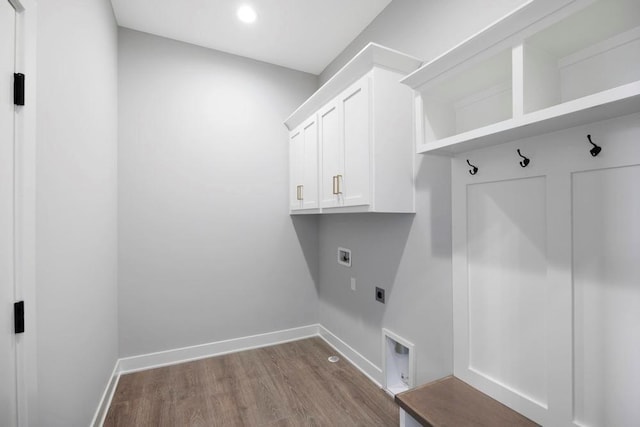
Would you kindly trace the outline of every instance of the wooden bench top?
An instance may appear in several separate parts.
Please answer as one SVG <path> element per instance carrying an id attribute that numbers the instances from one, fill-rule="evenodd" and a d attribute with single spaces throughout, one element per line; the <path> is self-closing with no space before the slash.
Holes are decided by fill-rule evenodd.
<path id="1" fill-rule="evenodd" d="M 476 427 L 485 426 L 490 427 L 501 426 L 520 427 L 538 426 L 539 425 L 492 398 L 453 376 L 450 376 L 396 395 L 395 400 L 398 405 L 424 426 L 431 427 L 450 426 L 461 427 L 472 426 Z"/>

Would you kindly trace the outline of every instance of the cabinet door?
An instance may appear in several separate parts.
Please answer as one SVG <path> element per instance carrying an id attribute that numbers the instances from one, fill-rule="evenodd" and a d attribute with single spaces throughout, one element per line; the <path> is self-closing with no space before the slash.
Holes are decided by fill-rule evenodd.
<path id="1" fill-rule="evenodd" d="M 302 156 L 303 164 L 303 185 L 301 189 L 301 195 L 303 208 L 307 209 L 318 208 L 319 205 L 318 200 L 318 129 L 316 116 L 315 115 L 304 124 L 302 129 L 303 147 L 303 152 Z"/>
<path id="2" fill-rule="evenodd" d="M 321 207 L 328 208 L 340 206 L 341 200 L 338 190 L 337 180 L 344 175 L 343 142 L 342 134 L 341 103 L 336 100 L 328 105 L 320 111 L 319 118 L 322 159 L 321 190 Z"/>
<path id="3" fill-rule="evenodd" d="M 343 118 L 344 152 L 344 174 L 338 180 L 339 190 L 342 194 L 343 204 L 347 206 L 368 205 L 370 201 L 370 183 L 371 179 L 370 175 L 371 161 L 370 155 L 371 137 L 371 104 L 369 96 L 370 92 L 370 76 L 365 76 L 343 93 L 340 99 Z"/>
<path id="4" fill-rule="evenodd" d="M 299 127 L 290 133 L 290 156 L 289 160 L 290 168 L 290 178 L 289 182 L 290 192 L 290 210 L 303 209 L 303 202 L 301 198 L 301 192 L 300 188 L 303 184 L 304 144 L 303 136 Z"/>

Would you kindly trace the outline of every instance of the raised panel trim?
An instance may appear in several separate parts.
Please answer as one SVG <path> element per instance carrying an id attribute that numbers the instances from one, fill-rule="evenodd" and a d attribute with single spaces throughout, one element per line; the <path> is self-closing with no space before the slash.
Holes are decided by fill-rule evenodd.
<path id="1" fill-rule="evenodd" d="M 517 192 L 518 197 L 524 196 L 528 198 L 528 194 L 522 194 L 523 191 L 537 189 L 543 192 L 537 196 L 546 202 L 548 197 L 547 192 L 547 175 L 533 175 L 535 176 L 517 177 L 509 177 L 505 179 L 487 181 L 475 183 L 468 183 L 465 187 L 465 210 L 466 224 L 465 222 L 466 246 L 465 250 L 466 256 L 466 283 L 464 287 L 467 295 L 466 300 L 466 310 L 464 322 L 467 324 L 466 343 L 466 352 L 465 357 L 466 369 L 492 382 L 513 392 L 524 399 L 542 408 L 547 409 L 548 396 L 546 392 L 548 388 L 548 384 L 545 380 L 546 387 L 544 387 L 544 400 L 540 400 L 525 391 L 520 389 L 515 384 L 510 384 L 508 378 L 499 379 L 490 373 L 485 371 L 481 366 L 474 366 L 472 362 L 472 352 L 477 349 L 477 343 L 484 343 L 485 338 L 489 339 L 495 335 L 476 337 L 476 342 L 472 333 L 473 303 L 474 299 L 471 297 L 477 293 L 472 292 L 472 253 L 470 234 L 472 230 L 472 223 L 476 215 L 469 206 L 472 195 L 470 191 L 475 189 L 476 193 L 476 197 L 482 197 L 477 200 L 487 200 L 492 191 L 495 193 L 495 189 L 487 188 L 484 198 L 482 195 L 483 187 L 504 184 L 511 186 L 511 190 Z M 533 287 L 532 279 L 527 278 L 526 281 L 530 286 L 525 289 L 529 291 L 529 297 L 533 291 L 538 299 L 538 303 L 542 304 L 546 303 L 545 296 L 549 287 L 548 268 L 548 237 L 548 213 L 542 205 L 542 212 L 538 212 L 543 217 L 535 219 L 531 217 L 525 218 L 526 222 L 534 226 L 543 224 L 544 230 L 544 240 L 543 251 L 540 253 L 540 247 L 529 247 L 530 250 L 534 250 L 533 255 L 539 255 L 545 260 L 544 277 L 541 282 Z M 514 220 L 514 210 L 518 209 L 507 199 L 505 204 L 500 204 L 500 211 L 505 213 L 506 220 Z M 544 365 L 538 365 L 537 369 L 547 371 L 547 354 L 542 350 L 542 359 L 535 359 L 529 362 L 541 363 Z M 512 358 L 506 358 L 512 362 L 523 362 L 522 358 L 526 355 L 520 350 L 514 352 Z M 516 235 L 510 234 L 509 237 L 516 237 L 520 239 L 524 239 L 530 243 L 531 233 L 524 233 Z M 492 311 L 499 310 L 508 310 L 510 307 L 510 302 L 505 300 L 501 302 L 507 305 L 494 306 Z M 537 330 L 537 334 L 533 336 L 547 336 L 548 330 Z M 526 383 L 526 378 L 516 377 L 512 381 Z M 480 255 L 486 261 L 487 256 L 494 262 L 495 255 Z M 504 265 L 499 269 L 503 275 L 508 274 Z M 522 223 L 514 224 L 518 230 L 522 230 Z M 490 248 L 495 249 L 495 240 L 491 240 Z M 535 381 L 528 384 L 530 386 L 541 385 Z M 503 336 L 497 343 L 505 344 Z M 480 282 L 475 285 L 487 286 L 486 281 L 484 285 Z M 547 312 L 545 309 L 543 319 L 546 319 Z M 513 329 L 507 335 L 514 335 Z M 492 353 L 498 350 L 491 348 Z M 490 221 L 494 217 L 487 216 Z M 486 245 L 480 245 L 485 249 L 487 249 Z M 480 277 L 484 277 L 485 274 L 481 273 Z M 522 184 L 528 188 L 521 188 Z M 534 236 L 541 236 L 535 232 Z M 486 303 L 479 306 L 481 309 Z M 506 285 L 502 278 L 503 286 Z M 476 346 L 471 346 L 475 341 Z M 522 300 L 515 301 L 522 303 Z M 502 189 L 506 192 L 506 187 Z M 540 219 L 543 223 L 538 223 Z M 490 318 L 487 322 L 491 323 Z M 508 295 L 503 296 L 505 299 Z M 520 269 L 523 267 L 518 265 Z M 543 325 L 547 325 L 546 321 Z M 483 230 L 487 228 L 486 225 Z M 525 321 L 528 319 L 521 319 Z"/>
<path id="2" fill-rule="evenodd" d="M 640 114 L 636 114 L 610 119 L 477 150 L 454 157 L 452 161 L 453 298 L 454 302 L 454 374 L 475 387 L 542 425 L 576 426 L 573 415 L 573 318 L 572 301 L 573 277 L 570 269 L 572 264 L 571 176 L 575 173 L 640 165 L 640 153 L 637 146 L 640 130 L 638 126 Z M 548 349 L 548 402 L 546 410 L 469 368 L 467 353 L 468 343 L 467 271 L 466 228 L 467 215 L 466 196 L 466 185 L 531 177 L 546 176 L 547 211 L 548 271 L 549 293 L 547 297 L 548 311 L 555 314 L 550 331 Z M 589 133 L 604 150 L 595 158 L 589 154 L 590 145 L 585 137 Z M 517 148 L 531 158 L 531 164 L 525 168 L 518 166 Z M 470 176 L 466 158 L 481 169 L 476 176 Z"/>
<path id="3" fill-rule="evenodd" d="M 603 167 L 572 171 L 570 175 L 571 191 L 572 235 L 571 233 L 572 247 L 576 248 L 584 248 L 585 246 L 576 245 L 576 237 L 585 235 L 576 233 L 576 226 L 579 226 L 576 216 L 578 212 L 576 204 L 576 178 L 583 177 L 587 178 L 590 175 L 614 172 L 633 171 L 640 174 L 640 162 L 636 163 L 621 165 L 608 165 Z M 578 255 L 574 249 L 572 260 L 572 287 L 571 285 L 573 310 L 572 313 L 572 333 L 573 337 L 572 348 L 572 380 L 573 394 L 576 399 L 579 394 L 577 364 L 576 360 L 577 356 L 576 346 L 579 339 L 578 333 L 580 327 L 577 320 L 578 312 L 578 304 L 576 297 L 580 290 L 578 280 L 583 279 L 583 284 L 590 282 L 588 277 L 577 277 L 576 264 Z M 610 279 L 598 283 L 599 292 L 601 292 L 600 298 L 609 298 L 620 299 L 620 295 L 617 295 L 615 291 L 620 289 L 620 283 L 614 282 Z M 626 418 L 624 421 L 607 419 L 602 423 L 608 425 L 626 425 L 632 420 L 632 424 L 637 418 L 637 414 L 632 414 L 630 418 Z M 609 370 L 619 369 L 622 366 L 618 364 L 613 365 L 610 363 L 601 368 L 607 379 L 606 382 L 611 381 L 614 376 Z M 571 416 L 573 421 L 573 425 L 581 427 L 591 425 L 581 423 L 578 419 L 578 413 L 577 400 L 572 406 Z M 607 332 L 602 332 L 602 335 L 606 336 L 606 345 L 598 345 L 597 347 L 604 353 L 608 353 L 612 346 L 611 337 Z M 635 354 L 638 350 L 638 339 L 633 340 L 636 344 L 635 349 L 630 349 L 629 341 L 625 338 L 624 341 L 624 349 L 617 347 L 621 354 L 630 350 Z M 628 298 L 636 298 L 640 293 L 640 287 L 637 287 L 638 283 L 633 283 L 635 292 L 631 295 L 625 295 L 625 302 L 637 300 Z M 608 240 L 614 237 L 606 229 L 600 232 Z M 619 227 L 615 222 L 602 222 L 607 229 L 612 226 Z M 633 191 L 637 189 L 637 181 L 626 181 L 628 186 L 634 186 Z M 598 272 L 609 272 L 613 271 L 601 266 Z M 589 341 L 592 335 L 583 331 L 584 336 L 588 338 L 584 341 Z M 637 152 L 633 160 L 640 161 L 640 152 Z M 615 211 L 618 212 L 630 212 L 624 207 Z M 620 234 L 627 234 L 627 229 L 616 231 Z M 594 229 L 589 226 L 588 234 L 593 235 Z M 619 371 L 616 376 L 628 376 L 628 371 L 623 375 Z M 589 351 L 585 350 L 584 354 L 588 357 L 592 355 Z M 585 365 L 585 372 L 594 372 Z M 640 245 L 639 241 L 633 241 L 636 248 Z M 588 401 L 585 402 L 589 409 L 593 408 Z M 594 388 L 596 386 L 585 381 L 585 385 L 589 385 Z M 618 336 L 618 345 L 623 340 Z M 628 397 L 636 394 L 627 392 Z M 629 284 L 632 281 L 625 281 L 621 283 Z M 627 410 L 629 410 L 630 402 L 627 402 Z M 604 405 L 602 401 L 598 400 L 597 403 Z M 615 256 L 611 256 L 611 259 L 619 259 Z M 585 314 L 589 307 L 587 307 L 582 314 Z M 628 319 L 625 319 L 625 324 L 629 324 Z M 621 390 L 618 386 L 613 390 Z M 600 248 L 599 244 L 592 247 Z M 590 187 L 589 191 L 591 196 L 592 192 Z M 607 408 L 600 409 L 605 412 Z M 627 417 L 631 415 L 626 412 Z M 611 202 L 608 198 L 606 202 Z M 587 289 L 584 293 L 589 293 Z M 618 315 L 619 311 L 615 310 Z M 609 294 L 613 291 L 613 295 Z"/>

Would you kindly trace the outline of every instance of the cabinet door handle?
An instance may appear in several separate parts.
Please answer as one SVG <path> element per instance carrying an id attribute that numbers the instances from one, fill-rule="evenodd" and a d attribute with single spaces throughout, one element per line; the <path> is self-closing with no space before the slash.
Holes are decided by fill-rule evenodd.
<path id="1" fill-rule="evenodd" d="M 334 195 L 337 194 L 336 185 L 336 180 L 337 176 L 333 176 L 332 179 L 332 192 Z"/>
<path id="2" fill-rule="evenodd" d="M 302 191 L 302 185 L 298 185 L 296 189 L 297 189 L 297 200 L 303 200 Z"/>
<path id="3" fill-rule="evenodd" d="M 337 185 L 337 189 L 336 194 L 342 194 L 342 192 L 340 188 L 340 182 L 342 178 L 342 175 L 337 175 L 336 178 Z"/>
<path id="4" fill-rule="evenodd" d="M 300 199 L 298 200 L 304 200 L 304 185 L 300 185 L 299 188 L 300 186 Z"/>

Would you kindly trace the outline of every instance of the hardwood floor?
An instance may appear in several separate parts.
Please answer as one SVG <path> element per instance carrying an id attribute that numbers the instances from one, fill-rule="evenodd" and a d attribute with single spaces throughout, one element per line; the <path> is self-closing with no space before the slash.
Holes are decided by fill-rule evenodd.
<path id="1" fill-rule="evenodd" d="M 319 337 L 304 340 L 124 375 L 120 379 L 104 425 L 109 426 L 334 426 L 398 426 L 398 407 L 386 393 L 377 387 L 350 363 L 342 359 L 336 363 L 327 362 L 327 357 L 337 353 Z"/>

